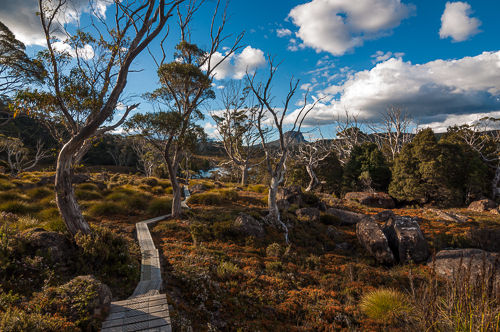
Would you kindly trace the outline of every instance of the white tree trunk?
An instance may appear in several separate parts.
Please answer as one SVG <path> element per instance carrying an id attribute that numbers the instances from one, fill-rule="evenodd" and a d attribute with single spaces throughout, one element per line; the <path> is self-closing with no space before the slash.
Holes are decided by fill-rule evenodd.
<path id="1" fill-rule="evenodd" d="M 491 191 L 492 189 L 492 199 L 494 200 L 496 197 L 498 193 L 498 185 L 500 181 L 500 165 L 498 165 L 495 171 L 495 175 L 492 181 L 492 186 Z"/>
<path id="2" fill-rule="evenodd" d="M 311 165 L 306 165 L 306 169 L 308 174 L 310 178 L 310 181 L 308 187 L 304 190 L 307 192 L 311 191 L 315 189 L 319 183 L 319 181 Z"/>
<path id="3" fill-rule="evenodd" d="M 248 166 L 245 162 L 245 164 L 240 166 L 241 174 L 242 172 L 241 181 L 241 186 L 246 186 L 248 182 Z"/>

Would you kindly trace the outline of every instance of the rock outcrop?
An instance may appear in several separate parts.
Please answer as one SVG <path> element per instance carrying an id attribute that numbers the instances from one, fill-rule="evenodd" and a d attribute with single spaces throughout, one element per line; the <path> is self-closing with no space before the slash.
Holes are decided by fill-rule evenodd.
<path id="1" fill-rule="evenodd" d="M 233 223 L 234 227 L 238 229 L 242 233 L 248 236 L 263 237 L 265 234 L 264 228 L 260 222 L 251 216 L 243 213 L 240 213 Z"/>
<path id="2" fill-rule="evenodd" d="M 332 215 L 338 218 L 343 224 L 354 225 L 356 224 L 364 218 L 366 217 L 366 215 L 345 210 L 333 208 L 330 208 L 326 210 L 326 214 Z"/>
<path id="3" fill-rule="evenodd" d="M 451 280 L 462 277 L 467 278 L 470 276 L 472 282 L 484 276 L 486 280 L 490 279 L 498 293 L 500 290 L 500 255 L 479 249 L 454 249 L 452 250 L 442 250 L 437 253 L 434 260 L 428 263 L 428 266 L 433 267 L 437 275 Z"/>
<path id="4" fill-rule="evenodd" d="M 493 201 L 489 199 L 482 199 L 484 200 L 480 200 L 472 202 L 468 207 L 469 212 L 470 211 L 477 212 L 484 212 L 488 211 L 497 207 L 497 204 Z"/>
<path id="5" fill-rule="evenodd" d="M 375 257 L 376 261 L 381 264 L 390 265 L 395 263 L 395 258 L 389 246 L 388 240 L 379 225 L 370 218 L 367 217 L 362 220 L 356 224 L 356 234 L 358 239 L 360 243 L 371 255 Z"/>
<path id="6" fill-rule="evenodd" d="M 395 203 L 393 199 L 387 194 L 382 192 L 350 192 L 345 195 L 344 199 L 355 201 L 365 206 L 381 208 L 387 209 L 391 209 L 395 207 Z"/>
<path id="7" fill-rule="evenodd" d="M 383 227 L 383 231 L 387 238 L 390 247 L 396 259 L 403 264 L 411 260 L 412 262 L 417 263 L 426 261 L 429 256 L 429 250 L 427 242 L 423 236 L 418 223 L 414 218 L 400 216 L 396 216 L 389 219 Z"/>

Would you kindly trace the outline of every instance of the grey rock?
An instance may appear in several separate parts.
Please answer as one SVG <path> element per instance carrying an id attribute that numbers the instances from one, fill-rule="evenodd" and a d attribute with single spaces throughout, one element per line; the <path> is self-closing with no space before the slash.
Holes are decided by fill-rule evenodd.
<path id="1" fill-rule="evenodd" d="M 387 194 L 382 192 L 350 192 L 345 195 L 344 199 L 355 201 L 363 205 L 367 206 L 380 208 L 391 209 L 395 207 L 395 203 L 393 199 Z"/>
<path id="2" fill-rule="evenodd" d="M 393 254 L 389 247 L 388 241 L 384 233 L 378 224 L 371 219 L 367 217 L 362 220 L 356 224 L 356 234 L 358 239 L 360 243 L 371 255 L 375 257 L 376 261 L 381 264 L 390 265 L 394 263 L 395 259 Z"/>
<path id="3" fill-rule="evenodd" d="M 306 221 L 315 222 L 319 221 L 320 217 L 320 213 L 319 209 L 315 208 L 302 208 L 295 211 L 297 218 L 301 221 Z"/>
<path id="4" fill-rule="evenodd" d="M 456 249 L 439 251 L 436 255 L 434 260 L 429 262 L 428 266 L 435 269 L 436 274 L 446 279 L 451 280 L 461 277 L 470 277 L 473 282 L 484 276 L 489 280 L 495 288 L 498 295 L 500 295 L 500 254 L 492 253 L 479 249 L 472 249 Z"/>
<path id="5" fill-rule="evenodd" d="M 243 213 L 240 213 L 233 223 L 234 227 L 238 229 L 241 232 L 249 236 L 262 237 L 266 234 L 261 223 L 257 220 L 251 216 Z"/>
<path id="6" fill-rule="evenodd" d="M 384 210 L 386 211 L 382 211 L 373 216 L 373 219 L 380 222 L 385 222 L 391 218 L 395 217 L 395 215 L 393 211 L 391 210 Z"/>
<path id="7" fill-rule="evenodd" d="M 340 219 L 343 224 L 353 225 L 356 224 L 364 218 L 366 217 L 366 215 L 345 210 L 333 208 L 330 208 L 326 210 L 326 214 L 332 215 Z"/>
<path id="8" fill-rule="evenodd" d="M 475 201 L 468 206 L 468 210 L 475 212 L 484 212 L 497 208 L 497 204 L 493 201 L 489 199 L 485 199 L 481 200 Z"/>
<path id="9" fill-rule="evenodd" d="M 389 246 L 393 252 L 397 260 L 404 264 L 410 260 L 416 263 L 425 261 L 429 256 L 429 250 L 427 242 L 423 236 L 418 223 L 415 218 L 399 216 L 396 216 L 389 219 L 383 227 L 383 231 L 389 243 Z"/>

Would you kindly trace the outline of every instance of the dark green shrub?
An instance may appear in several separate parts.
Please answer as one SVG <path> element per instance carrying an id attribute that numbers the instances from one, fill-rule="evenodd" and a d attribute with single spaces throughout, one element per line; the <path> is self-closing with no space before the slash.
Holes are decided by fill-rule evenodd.
<path id="1" fill-rule="evenodd" d="M 168 198 L 156 198 L 152 200 L 151 200 L 147 208 L 147 213 L 150 215 L 154 216 L 158 216 L 168 214 L 171 212 L 172 206 L 172 200 Z"/>
<path id="2" fill-rule="evenodd" d="M 2 204 L 0 204 L 0 211 L 8 212 L 16 214 L 23 215 L 27 214 L 34 213 L 40 210 L 41 208 L 39 205 L 35 204 L 30 204 L 25 202 L 19 201 L 9 201 Z"/>
<path id="3" fill-rule="evenodd" d="M 78 200 L 84 200 L 88 201 L 93 200 L 97 200 L 102 198 L 102 195 L 99 193 L 94 191 L 81 189 L 77 189 L 76 191 L 75 189 L 75 195 Z"/>
<path id="4" fill-rule="evenodd" d="M 109 216 L 118 215 L 122 214 L 121 215 L 125 214 L 129 212 L 127 208 L 126 208 L 122 205 L 114 202 L 104 201 L 91 206 L 88 210 L 89 215 L 95 217 Z"/>

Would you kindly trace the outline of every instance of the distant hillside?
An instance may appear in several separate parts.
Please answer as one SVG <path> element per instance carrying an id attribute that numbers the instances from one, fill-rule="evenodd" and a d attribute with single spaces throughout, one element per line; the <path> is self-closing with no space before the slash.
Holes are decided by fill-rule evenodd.
<path id="1" fill-rule="evenodd" d="M 303 143 L 307 143 L 302 133 L 297 131 L 289 131 L 284 134 L 286 140 L 290 140 L 292 145 L 295 145 Z M 268 145 L 272 147 L 278 147 L 279 145 L 279 140 L 271 141 Z"/>

